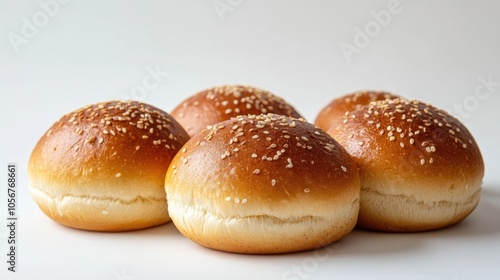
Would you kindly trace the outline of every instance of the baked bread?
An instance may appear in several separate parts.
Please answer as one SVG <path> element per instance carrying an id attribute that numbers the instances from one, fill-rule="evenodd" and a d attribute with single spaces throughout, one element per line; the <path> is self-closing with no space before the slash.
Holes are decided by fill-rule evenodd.
<path id="1" fill-rule="evenodd" d="M 34 148 L 28 164 L 29 188 L 34 199 L 45 214 L 60 224 L 79 229 L 99 231 L 123 231 L 140 229 L 162 224 L 169 221 L 164 183 L 165 174 L 170 163 L 176 153 L 189 138 L 181 126 L 169 115 L 156 107 L 135 101 L 110 101 L 87 106 L 66 114 L 59 120 L 43 135 Z"/>
<path id="2" fill-rule="evenodd" d="M 357 225 L 368 229 L 397 232 L 411 232 L 437 229 L 453 225 L 465 219 L 475 208 L 479 201 L 484 170 L 484 163 L 479 149 L 472 135 L 460 121 L 443 111 L 423 102 L 400 99 L 387 100 L 374 102 L 348 113 L 340 124 L 329 129 L 328 133 L 340 143 L 351 155 L 359 167 L 361 179 L 360 212 Z"/>
<path id="3" fill-rule="evenodd" d="M 334 99 L 320 111 L 315 121 L 315 125 L 326 131 L 333 125 L 337 125 L 344 115 L 350 112 L 358 109 L 374 101 L 399 98 L 397 95 L 384 91 L 362 90 L 339 97 Z"/>
<path id="4" fill-rule="evenodd" d="M 179 104 L 171 113 L 174 118 L 181 124 L 191 137 L 206 127 L 231 118 L 241 115 L 256 115 L 270 113 L 280 114 L 297 118 L 301 118 L 301 115 L 289 104 L 281 98 L 267 91 L 254 87 L 238 85 L 224 85 L 210 88 L 202 91 L 188 98 Z"/>
<path id="5" fill-rule="evenodd" d="M 211 126 L 194 136 L 173 159 L 166 176 L 165 184 L 170 216 L 181 233 L 195 242 L 209 248 L 236 253 L 267 254 L 291 252 L 311 249 L 326 245 L 343 237 L 351 231 L 356 223 L 359 204 L 359 176 L 356 166 L 346 151 L 333 139 L 323 131 L 304 121 L 280 115 L 268 114 L 264 115 L 240 116 Z"/>

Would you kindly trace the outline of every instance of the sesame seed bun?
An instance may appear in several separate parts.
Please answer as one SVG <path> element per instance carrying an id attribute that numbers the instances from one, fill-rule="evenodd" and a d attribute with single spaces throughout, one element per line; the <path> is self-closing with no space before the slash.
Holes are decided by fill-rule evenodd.
<path id="1" fill-rule="evenodd" d="M 342 122 L 328 131 L 352 156 L 360 169 L 361 189 L 360 214 L 358 220 L 358 225 L 365 228 L 384 231 L 407 232 L 421 231 L 437 229 L 458 223 L 468 216 L 475 208 L 479 201 L 482 181 L 484 174 L 484 163 L 479 149 L 472 135 L 462 123 L 447 113 L 432 106 L 418 101 L 411 101 L 400 99 L 395 99 L 375 102 L 345 115 Z"/>
<path id="2" fill-rule="evenodd" d="M 387 99 L 394 99 L 400 97 L 385 91 L 372 91 L 362 90 L 333 99 L 331 102 L 322 109 L 316 118 L 315 125 L 326 131 L 333 125 L 336 125 L 339 120 L 342 120 L 342 116 L 360 108 L 374 101 L 379 101 Z"/>
<path id="3" fill-rule="evenodd" d="M 209 127 L 193 137 L 174 158 L 166 176 L 166 188 L 170 217 L 181 233 L 195 242 L 207 247 L 228 252 L 262 254 L 280 253 L 307 250 L 326 245 L 343 237 L 354 228 L 358 214 L 360 185 L 358 172 L 354 162 L 343 148 L 326 133 L 305 121 L 278 115 L 270 114 L 257 116 L 240 116 Z"/>
<path id="4" fill-rule="evenodd" d="M 269 113 L 273 113 L 298 118 L 302 116 L 290 105 L 284 100 L 267 91 L 253 87 L 238 85 L 226 85 L 210 88 L 202 91 L 188 98 L 182 102 L 172 111 L 172 115 L 183 127 L 191 137 L 209 125 L 212 125 L 240 115 L 256 115 Z"/>
<path id="5" fill-rule="evenodd" d="M 173 118 L 161 110 L 149 105 L 133 101 L 111 101 L 87 106 L 65 115 L 53 125 L 37 143 L 31 155 L 28 166 L 30 191 L 34 199 L 45 214 L 60 224 L 79 229 L 99 231 L 121 231 L 141 229 L 169 222 L 164 182 L 167 168 L 176 153 L 189 138 L 187 134 Z"/>

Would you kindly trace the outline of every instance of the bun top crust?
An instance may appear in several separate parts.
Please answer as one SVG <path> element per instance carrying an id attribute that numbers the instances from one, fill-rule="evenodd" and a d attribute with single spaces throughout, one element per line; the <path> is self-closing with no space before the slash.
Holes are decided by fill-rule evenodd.
<path id="1" fill-rule="evenodd" d="M 231 118 L 241 115 L 256 115 L 269 113 L 273 113 L 301 119 L 301 115 L 290 105 L 284 100 L 267 91 L 253 87 L 240 85 L 226 85 L 210 88 L 202 91 L 192 96 L 185 100 L 172 111 L 172 116 L 183 126 L 190 136 L 192 136 L 206 127 Z"/>
<path id="2" fill-rule="evenodd" d="M 362 176 L 368 178 L 381 176 L 394 178 L 394 182 L 416 182 L 421 186 L 435 186 L 437 182 L 442 182 L 444 188 L 453 187 L 453 182 L 465 182 L 464 187 L 479 185 L 484 175 L 484 163 L 479 149 L 472 135 L 461 122 L 444 111 L 419 101 L 412 101 L 401 99 L 386 100 L 373 102 L 342 117 L 342 122 L 327 132 L 342 144 L 358 164 Z"/>
<path id="3" fill-rule="evenodd" d="M 399 96 L 393 94 L 385 91 L 374 91 L 362 90 L 337 98 L 333 99 L 330 103 L 321 110 L 317 117 L 315 121 L 315 125 L 326 131 L 330 128 L 330 126 L 334 125 L 347 113 L 359 109 L 363 106 L 367 105 L 371 102 L 375 101 L 379 101 L 387 99 L 392 99 L 399 98 Z"/>
<path id="4" fill-rule="evenodd" d="M 301 119 L 296 119 L 274 114 L 261 115 L 240 116 L 209 127 L 193 137 L 175 157 L 167 173 L 166 180 L 167 196 L 175 195 L 177 199 L 180 193 L 190 205 L 198 205 L 227 216 L 270 215 L 281 216 L 286 219 L 291 215 L 304 215 L 314 210 L 320 213 L 310 214 L 315 216 L 331 212 L 332 200 L 354 202 L 359 196 L 359 175 L 355 164 L 345 150 L 332 138 L 326 133 Z M 204 194 L 202 198 L 196 197 L 200 193 Z M 192 189 L 201 189 L 193 194 Z"/>
<path id="5" fill-rule="evenodd" d="M 30 181 L 36 185 L 50 187 L 46 191 L 52 194 L 63 192 L 84 196 L 90 194 L 88 187 L 95 187 L 91 193 L 96 194 L 109 195 L 113 197 L 121 195 L 128 197 L 130 193 L 148 195 L 149 190 L 140 187 L 148 184 L 152 181 L 159 181 L 159 187 L 163 185 L 164 174 L 175 154 L 189 138 L 187 134 L 179 124 L 167 113 L 153 106 L 135 101 L 110 101 L 87 106 L 67 114 L 53 124 L 37 143 L 32 153 L 28 166 Z M 121 187 L 108 194 L 110 185 Z M 131 187 L 138 189 L 130 191 Z"/>

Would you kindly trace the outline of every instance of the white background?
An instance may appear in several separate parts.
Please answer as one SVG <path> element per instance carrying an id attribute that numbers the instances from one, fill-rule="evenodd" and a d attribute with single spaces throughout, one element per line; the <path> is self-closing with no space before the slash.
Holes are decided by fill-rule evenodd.
<path id="1" fill-rule="evenodd" d="M 401 0 L 396 12 L 381 25 L 375 21 L 375 14 L 388 9 L 389 1 L 264 1 L 227 0 L 185 1 L 91 1 L 73 0 L 52 9 L 52 15 L 47 15 L 38 1 L 16 1 L 0 0 L 0 131 L 0 218 L 6 222 L 6 166 L 8 162 L 17 162 L 19 179 L 18 192 L 18 273 L 6 272 L 7 228 L 0 222 L 0 279 L 98 279 L 107 280 L 152 279 L 470 279 L 498 279 L 500 272 L 500 157 L 498 124 L 500 120 L 500 1 L 417 1 Z M 461 117 L 479 143 L 486 165 L 482 199 L 476 211 L 462 223 L 452 228 L 432 232 L 411 234 L 388 234 L 356 230 L 343 240 L 323 250 L 275 256 L 253 256 L 224 253 L 203 248 L 186 239 L 170 224 L 142 231 L 110 234 L 80 231 L 59 226 L 43 215 L 29 195 L 26 166 L 31 151 L 39 137 L 63 114 L 87 104 L 112 99 L 135 98 L 170 111 L 183 99 L 205 87 L 238 83 L 257 86 L 271 91 L 292 103 L 308 120 L 313 121 L 319 110 L 333 98 L 360 89 L 383 89 L 411 98 L 423 100 Z M 142 81 L 156 69 L 162 73 L 154 87 L 139 94 Z M 346 57 L 340 47 L 343 42 L 358 48 L 358 52 Z M 367 28 L 370 36 L 362 43 L 358 31 Z M 26 33 L 26 21 L 38 24 Z M 482 85 L 481 79 L 493 81 L 488 89 Z"/>

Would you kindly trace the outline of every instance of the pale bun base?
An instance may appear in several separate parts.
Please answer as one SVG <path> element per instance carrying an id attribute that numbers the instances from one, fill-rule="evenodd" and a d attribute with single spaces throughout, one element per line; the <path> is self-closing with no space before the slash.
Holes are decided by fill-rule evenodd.
<path id="1" fill-rule="evenodd" d="M 360 212 L 357 225 L 364 228 L 375 230 L 390 232 L 415 232 L 439 229 L 456 224 L 465 219 L 475 208 L 479 204 L 481 189 L 481 181 L 473 185 L 463 186 L 455 186 L 462 190 L 454 195 L 451 190 L 447 196 L 441 185 L 434 186 L 436 190 L 442 189 L 441 193 L 429 191 L 433 186 L 428 186 L 425 189 L 418 185 L 404 186 L 397 186 L 390 188 L 381 184 L 370 185 L 362 187 L 360 199 Z M 398 191 L 398 189 L 405 189 L 405 191 Z"/>
<path id="2" fill-rule="evenodd" d="M 287 218 L 281 217 L 270 214 L 254 214 L 235 216 L 227 216 L 222 213 L 215 213 L 192 205 L 188 206 L 184 203 L 178 203 L 174 200 L 169 200 L 169 213 L 175 225 L 182 234 L 200 245 L 217 250 L 236 253 L 255 254 L 275 254 L 309 250 L 325 246 L 342 238 L 351 232 L 356 223 L 359 206 L 359 199 L 341 204 L 332 204 L 329 216 L 322 213 L 311 215 L 306 209 L 303 216 L 293 216 L 284 214 Z"/>
<path id="3" fill-rule="evenodd" d="M 106 196 L 90 196 L 66 194 L 60 194 L 52 196 L 42 190 L 45 186 L 34 186 L 31 184 L 29 188 L 32 196 L 44 213 L 57 222 L 65 226 L 79 229 L 95 231 L 110 231 L 108 232 L 138 230 L 163 224 L 170 221 L 170 219 L 167 214 L 167 205 L 165 197 L 123 197 L 125 198 Z M 53 186 L 44 188 L 50 190 Z"/>

